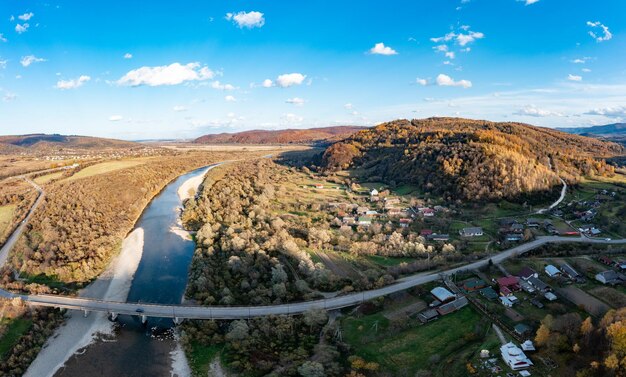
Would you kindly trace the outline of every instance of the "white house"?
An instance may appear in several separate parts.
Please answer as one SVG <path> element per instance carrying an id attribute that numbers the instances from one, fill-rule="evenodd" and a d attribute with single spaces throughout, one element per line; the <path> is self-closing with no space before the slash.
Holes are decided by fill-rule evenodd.
<path id="1" fill-rule="evenodd" d="M 550 301 L 555 301 L 557 298 L 557 296 L 551 292 L 546 292 L 544 295 L 545 298 Z"/>
<path id="2" fill-rule="evenodd" d="M 374 189 L 372 189 L 370 193 L 371 196 L 378 196 L 379 194 L 378 190 Z"/>
<path id="3" fill-rule="evenodd" d="M 527 357 L 521 349 L 511 342 L 508 343 L 500 347 L 502 359 L 512 370 L 517 370 L 524 369 L 528 368 L 533 365 L 532 361 Z"/>
<path id="4" fill-rule="evenodd" d="M 461 236 L 466 237 L 478 237 L 483 235 L 483 229 L 480 227 L 466 227 L 468 228 L 463 228 L 459 233 Z"/>
<path id="5" fill-rule="evenodd" d="M 561 272 L 559 269 L 552 265 L 547 265 L 545 268 L 545 272 L 549 277 L 553 277 L 557 276 L 561 274 Z"/>
<path id="6" fill-rule="evenodd" d="M 621 282 L 622 280 L 622 276 L 616 272 L 612 270 L 606 270 L 608 271 L 601 272 L 597 274 L 596 273 L 595 279 L 600 282 L 604 284 L 616 284 Z"/>

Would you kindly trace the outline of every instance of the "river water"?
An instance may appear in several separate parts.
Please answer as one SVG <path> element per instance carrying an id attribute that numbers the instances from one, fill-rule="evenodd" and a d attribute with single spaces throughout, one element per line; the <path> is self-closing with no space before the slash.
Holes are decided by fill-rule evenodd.
<path id="1" fill-rule="evenodd" d="M 184 182 L 205 172 L 208 168 L 202 168 L 181 176 L 166 186 L 162 192 L 156 196 L 146 208 L 135 226 L 144 230 L 144 245 L 142 258 L 133 279 L 127 301 L 132 302 L 161 303 L 176 304 L 182 302 L 187 280 L 188 270 L 195 247 L 195 243 L 170 230 L 179 226 L 179 217 L 182 204 L 177 191 Z M 54 376 L 66 377 L 101 376 L 109 377 L 134 376 L 170 376 L 172 364 L 170 353 L 176 348 L 172 319 L 150 319 L 144 326 L 137 317 L 119 315 L 114 337 L 98 340 L 86 348 L 83 353 L 72 356 Z"/>

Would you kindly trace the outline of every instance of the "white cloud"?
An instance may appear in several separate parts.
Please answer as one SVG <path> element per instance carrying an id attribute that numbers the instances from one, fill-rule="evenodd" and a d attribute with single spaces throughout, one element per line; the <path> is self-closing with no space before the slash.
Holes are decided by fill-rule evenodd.
<path id="1" fill-rule="evenodd" d="M 3 100 L 4 102 L 8 102 L 13 101 L 17 99 L 17 95 L 13 93 L 7 92 L 5 90 L 5 94 L 3 96 Z"/>
<path id="2" fill-rule="evenodd" d="M 450 59 L 455 59 L 455 52 L 450 51 L 445 53 L 445 56 Z"/>
<path id="3" fill-rule="evenodd" d="M 2 33 L 0 33 L 0 42 L 7 42 L 7 37 L 6 39 Z"/>
<path id="4" fill-rule="evenodd" d="M 235 97 L 231 95 L 228 95 L 223 98 L 228 102 L 235 102 L 237 101 Z"/>
<path id="5" fill-rule="evenodd" d="M 256 27 L 262 27 L 265 22 L 264 14 L 260 12 L 256 11 L 246 12 L 242 11 L 237 13 L 226 13 L 226 20 L 232 21 L 241 28 L 245 27 L 250 29 Z"/>
<path id="6" fill-rule="evenodd" d="M 520 1 L 524 1 L 526 6 L 534 4 L 539 2 L 541 0 L 517 0 Z"/>
<path id="7" fill-rule="evenodd" d="M 383 55 L 388 55 L 386 56 L 392 55 L 396 55 L 399 53 L 390 47 L 386 46 L 382 42 L 380 43 L 376 43 L 374 47 L 372 47 L 369 51 L 370 54 Z"/>
<path id="8" fill-rule="evenodd" d="M 626 118 L 626 106 L 617 106 L 615 107 L 597 108 L 584 113 L 590 115 L 599 115 L 608 117 L 613 118 Z"/>
<path id="9" fill-rule="evenodd" d="M 134 56 L 130 53 L 125 53 L 123 57 L 125 59 L 132 59 L 133 57 Z"/>
<path id="10" fill-rule="evenodd" d="M 18 16 L 18 20 L 19 19 L 23 21 L 29 21 L 34 15 L 35 14 L 31 12 L 29 13 L 25 13 L 21 15 Z"/>
<path id="11" fill-rule="evenodd" d="M 21 58 L 20 63 L 23 67 L 27 67 L 31 65 L 33 63 L 41 62 L 45 62 L 46 60 L 47 59 L 39 58 L 38 58 L 33 55 L 28 55 L 30 56 L 25 56 Z"/>
<path id="12" fill-rule="evenodd" d="M 582 76 L 569 74 L 568 75 L 567 79 L 570 81 L 573 81 L 578 82 L 582 81 Z"/>
<path id="13" fill-rule="evenodd" d="M 444 44 L 439 45 L 435 46 L 432 48 L 437 52 L 447 52 L 448 50 L 448 46 Z"/>
<path id="14" fill-rule="evenodd" d="M 205 66 L 201 66 L 199 62 L 194 62 L 183 65 L 177 62 L 167 66 L 143 67 L 130 71 L 117 81 L 117 84 L 121 86 L 138 86 L 145 85 L 149 86 L 176 85 L 189 81 L 202 81 L 212 79 L 216 74 Z"/>
<path id="15" fill-rule="evenodd" d="M 262 84 L 263 87 L 268 88 L 273 86 L 274 85 L 273 81 L 269 79 L 265 79 Z"/>
<path id="16" fill-rule="evenodd" d="M 587 68 L 582 68 L 581 71 L 586 73 L 591 72 L 591 69 Z"/>
<path id="17" fill-rule="evenodd" d="M 8 61 L 9 60 L 0 60 L 0 69 L 5 69 L 7 65 Z"/>
<path id="18" fill-rule="evenodd" d="M 25 24 L 16 24 L 15 29 L 15 31 L 19 34 L 21 34 L 27 31 L 30 25 L 27 23 L 23 23 Z"/>
<path id="19" fill-rule="evenodd" d="M 276 81 L 276 85 L 280 87 L 284 88 L 296 85 L 301 85 L 307 75 L 303 75 L 300 73 L 290 73 L 288 74 L 283 74 L 277 77 Z M 266 79 L 263 84 L 265 85 Z"/>
<path id="20" fill-rule="evenodd" d="M 353 110 L 353 104 L 351 103 L 346 103 L 344 106 L 345 109 L 349 110 Z"/>
<path id="21" fill-rule="evenodd" d="M 295 125 L 300 124 L 304 119 L 304 118 L 298 115 L 290 113 L 286 113 L 288 114 L 283 114 L 282 119 L 284 124 Z"/>
<path id="22" fill-rule="evenodd" d="M 612 39 L 612 34 L 609 30 L 609 28 L 600 22 L 598 21 L 595 22 L 587 21 L 587 25 L 593 28 L 600 28 L 602 31 L 602 35 L 597 34 L 592 30 L 591 30 L 587 33 L 592 37 L 598 42 L 608 41 L 608 40 Z"/>
<path id="23" fill-rule="evenodd" d="M 426 79 L 420 78 L 416 78 L 416 83 L 420 85 L 424 86 L 428 85 L 428 81 Z"/>
<path id="24" fill-rule="evenodd" d="M 56 85 L 56 88 L 62 90 L 75 89 L 80 87 L 85 83 L 91 80 L 91 76 L 82 75 L 78 78 L 69 80 L 59 80 Z"/>
<path id="25" fill-rule="evenodd" d="M 188 108 L 184 106 L 180 105 L 177 105 L 173 107 L 173 111 L 178 112 L 183 112 L 188 110 Z"/>
<path id="26" fill-rule="evenodd" d="M 528 105 L 514 113 L 516 115 L 538 117 L 559 116 L 557 117 L 563 116 L 563 114 L 543 109 L 538 108 L 534 105 Z"/>
<path id="27" fill-rule="evenodd" d="M 288 99 L 284 102 L 298 106 L 302 106 L 305 102 L 305 100 L 301 98 L 297 97 L 292 98 Z"/>
<path id="28" fill-rule="evenodd" d="M 482 39 L 486 36 L 481 32 L 468 31 L 466 35 L 462 32 L 457 33 L 453 32 L 448 33 L 442 37 L 437 37 L 431 38 L 431 41 L 437 43 L 453 41 L 461 46 L 465 46 L 470 43 L 472 43 L 478 39 Z M 469 26 L 462 30 L 468 30 Z"/>
<path id="29" fill-rule="evenodd" d="M 451 78 L 451 77 L 444 74 L 439 74 L 436 79 L 436 84 L 440 86 L 456 86 L 464 88 L 468 88 L 472 87 L 472 83 L 470 81 L 466 80 L 462 80 L 456 81 Z"/>
<path id="30" fill-rule="evenodd" d="M 113 115 L 109 117 L 109 121 L 113 122 L 117 122 L 123 120 L 124 118 L 120 115 Z"/>
<path id="31" fill-rule="evenodd" d="M 236 88 L 236 87 L 230 84 L 223 84 L 219 81 L 215 81 L 211 83 L 211 87 L 214 89 L 229 91 L 237 89 Z"/>

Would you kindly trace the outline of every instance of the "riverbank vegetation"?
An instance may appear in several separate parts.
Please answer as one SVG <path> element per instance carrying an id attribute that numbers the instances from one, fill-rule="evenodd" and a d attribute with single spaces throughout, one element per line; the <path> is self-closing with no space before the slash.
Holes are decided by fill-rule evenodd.
<path id="1" fill-rule="evenodd" d="M 50 282 L 54 285 L 77 287 L 90 281 L 100 274 L 118 250 L 124 237 L 129 232 L 147 204 L 168 182 L 185 172 L 222 160 L 256 155 L 252 153 L 229 154 L 189 152 L 174 155 L 106 163 L 105 170 L 94 165 L 81 171 L 69 170 L 65 174 L 76 176 L 55 181 L 47 185 L 45 198 L 10 255 L 10 266 L 25 277 L 38 277 L 38 282 Z M 9 269 L 5 269 L 7 275 L 4 280 L 15 286 L 34 287 L 29 282 L 13 281 Z"/>
<path id="2" fill-rule="evenodd" d="M 12 232 L 23 219 L 25 218 L 38 195 L 35 189 L 26 182 L 21 180 L 11 180 L 3 182 L 0 186 L 0 245 L 3 245 Z"/>

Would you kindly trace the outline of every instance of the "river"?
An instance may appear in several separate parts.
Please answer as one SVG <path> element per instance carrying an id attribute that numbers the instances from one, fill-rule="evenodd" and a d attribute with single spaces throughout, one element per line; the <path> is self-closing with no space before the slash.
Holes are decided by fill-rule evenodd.
<path id="1" fill-rule="evenodd" d="M 183 183 L 206 172 L 207 168 L 201 168 L 179 177 L 165 187 L 163 191 L 156 196 L 146 208 L 134 227 L 143 229 L 144 234 L 143 253 L 126 301 L 133 302 L 166 303 L 181 303 L 187 282 L 188 270 L 195 247 L 194 242 L 173 230 L 180 227 L 179 217 L 181 206 L 178 190 Z M 54 376 L 71 377 L 96 376 L 170 376 L 173 362 L 172 355 L 176 348 L 172 319 L 150 319 L 144 326 L 137 317 L 119 316 L 113 335 L 96 341 L 70 358 Z"/>

